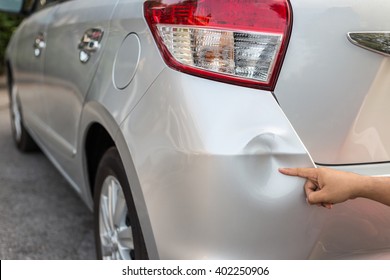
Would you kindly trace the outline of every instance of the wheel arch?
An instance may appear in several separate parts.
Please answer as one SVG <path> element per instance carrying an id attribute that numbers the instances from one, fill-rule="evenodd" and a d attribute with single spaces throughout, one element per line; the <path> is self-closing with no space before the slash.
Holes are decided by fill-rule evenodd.
<path id="1" fill-rule="evenodd" d="M 97 169 L 100 161 L 107 150 L 115 145 L 117 149 L 124 166 L 137 212 L 144 237 L 148 253 L 150 259 L 158 259 L 159 257 L 145 201 L 142 190 L 126 138 L 121 131 L 119 126 L 108 110 L 101 104 L 95 101 L 90 101 L 85 104 L 82 115 L 80 127 L 83 137 L 79 148 L 83 157 L 86 184 L 88 195 L 92 204 L 94 192 L 94 186 Z"/>
<path id="2" fill-rule="evenodd" d="M 99 123 L 95 122 L 96 123 L 91 124 L 86 134 L 84 146 L 86 167 L 87 171 L 89 186 L 89 190 L 93 198 L 94 192 L 94 188 L 96 175 L 99 163 L 107 150 L 115 145 L 114 141 L 111 136 L 105 128 Z"/>

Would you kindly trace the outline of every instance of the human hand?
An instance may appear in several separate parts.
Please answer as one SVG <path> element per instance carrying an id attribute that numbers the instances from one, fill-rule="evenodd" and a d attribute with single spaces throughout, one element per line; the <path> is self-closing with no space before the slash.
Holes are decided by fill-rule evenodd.
<path id="1" fill-rule="evenodd" d="M 305 191 L 307 198 L 308 204 L 316 204 L 331 209 L 333 204 L 340 203 L 350 199 L 356 198 L 363 183 L 364 176 L 353 173 L 340 171 L 327 168 L 282 168 L 278 170 L 283 174 L 291 176 L 298 176 L 307 179 L 304 186 Z"/>

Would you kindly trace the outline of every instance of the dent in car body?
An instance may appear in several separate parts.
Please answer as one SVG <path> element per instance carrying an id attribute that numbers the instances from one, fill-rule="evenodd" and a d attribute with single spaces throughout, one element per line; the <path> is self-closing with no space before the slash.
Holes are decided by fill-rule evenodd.
<path id="1" fill-rule="evenodd" d="M 160 258 L 181 258 L 185 259 L 214 258 L 307 258 L 316 241 L 321 215 L 316 208 L 310 208 L 305 202 L 302 179 L 287 177 L 278 173 L 278 166 L 314 166 L 304 147 L 270 93 L 219 83 L 211 83 L 169 69 L 165 69 L 121 126 L 134 161 Z"/>

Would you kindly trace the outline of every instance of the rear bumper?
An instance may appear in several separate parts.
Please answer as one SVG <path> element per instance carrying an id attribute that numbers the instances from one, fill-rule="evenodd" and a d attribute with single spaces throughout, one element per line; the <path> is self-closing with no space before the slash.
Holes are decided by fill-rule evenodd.
<path id="1" fill-rule="evenodd" d="M 317 164 L 317 166 L 326 167 L 340 170 L 352 172 L 364 175 L 371 176 L 390 176 L 390 162 L 383 162 L 381 163 L 360 164 L 346 165 L 325 165 Z"/>

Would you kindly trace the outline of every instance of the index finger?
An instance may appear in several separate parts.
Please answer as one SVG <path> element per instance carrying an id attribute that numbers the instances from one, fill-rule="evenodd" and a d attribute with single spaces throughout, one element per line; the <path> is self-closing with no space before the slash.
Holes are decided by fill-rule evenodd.
<path id="1" fill-rule="evenodd" d="M 298 176 L 304 178 L 317 179 L 318 176 L 317 175 L 318 170 L 315 168 L 280 168 L 279 171 L 283 174 L 290 176 Z"/>

